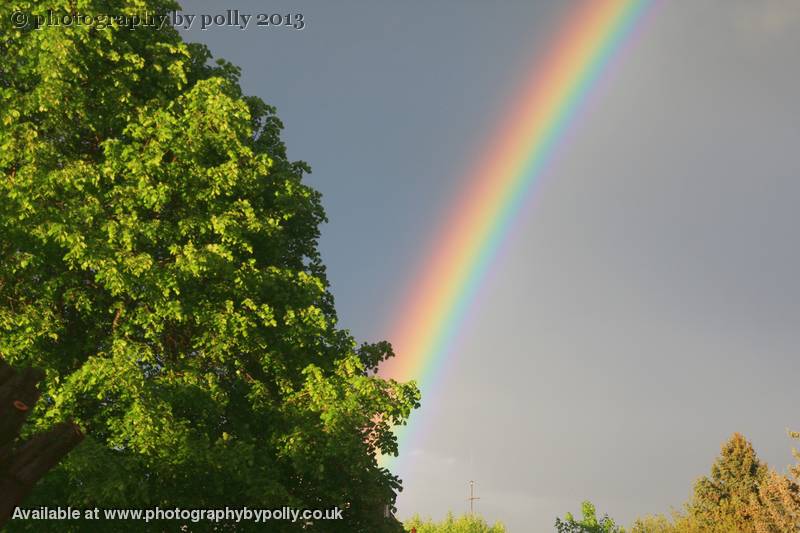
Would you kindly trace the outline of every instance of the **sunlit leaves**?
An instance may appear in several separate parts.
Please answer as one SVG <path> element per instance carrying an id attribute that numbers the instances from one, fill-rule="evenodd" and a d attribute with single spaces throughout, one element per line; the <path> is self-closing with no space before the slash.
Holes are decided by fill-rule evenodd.
<path id="1" fill-rule="evenodd" d="M 288 161 L 275 110 L 258 99 L 241 95 L 237 68 L 223 61 L 213 65 L 204 47 L 184 44 L 173 29 L 79 28 L 10 29 L 8 14 L 17 8 L 35 13 L 65 9 L 67 2 L 9 2 L 0 4 L 0 195 L 0 354 L 17 364 L 33 364 L 46 370 L 44 401 L 32 421 L 38 426 L 71 416 L 85 427 L 88 440 L 34 492 L 32 503 L 111 507 L 187 506 L 201 507 L 294 505 L 298 507 L 347 506 L 350 514 L 342 530 L 379 531 L 383 523 L 378 509 L 393 502 L 399 480 L 377 466 L 375 455 L 397 452 L 390 425 L 404 423 L 419 400 L 418 388 L 369 376 L 377 357 L 389 356 L 389 345 L 360 347 L 339 327 L 317 245 L 320 224 L 326 220 L 318 192 L 304 184 L 305 163 Z M 78 7 L 86 13 L 139 9 L 161 14 L 176 5 L 160 0 L 115 1 L 81 0 Z"/>

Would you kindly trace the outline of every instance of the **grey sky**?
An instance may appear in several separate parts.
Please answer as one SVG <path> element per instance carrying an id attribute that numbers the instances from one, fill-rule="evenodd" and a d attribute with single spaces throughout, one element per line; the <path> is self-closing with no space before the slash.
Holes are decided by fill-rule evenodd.
<path id="1" fill-rule="evenodd" d="M 555 516 L 576 510 L 586 497 L 626 525 L 637 515 L 677 507 L 688 497 L 694 478 L 706 473 L 723 440 L 737 430 L 752 440 L 761 457 L 780 470 L 792 461 L 786 427 L 800 428 L 797 349 L 800 341 L 800 251 L 797 246 L 800 188 L 800 3 L 793 1 L 710 0 L 702 2 L 662 2 L 641 35 L 592 100 L 556 164 L 537 189 L 485 285 L 444 379 L 413 418 L 426 428 L 401 460 L 406 489 L 400 500 L 401 517 L 417 512 L 439 518 L 448 510 L 464 511 L 468 479 L 478 481 L 479 509 L 489 520 L 501 519 L 515 532 L 551 530 Z M 301 11 L 309 25 L 304 31 L 218 28 L 188 33 L 243 69 L 243 87 L 278 107 L 291 157 L 308 161 L 315 171 L 308 179 L 323 192 L 330 223 L 324 227 L 321 245 L 342 322 L 358 339 L 377 340 L 429 237 L 497 119 L 523 68 L 544 52 L 557 23 L 576 2 L 326 0 L 201 2 L 184 0 L 185 12 L 213 14 L 236 8 L 248 13 Z"/>

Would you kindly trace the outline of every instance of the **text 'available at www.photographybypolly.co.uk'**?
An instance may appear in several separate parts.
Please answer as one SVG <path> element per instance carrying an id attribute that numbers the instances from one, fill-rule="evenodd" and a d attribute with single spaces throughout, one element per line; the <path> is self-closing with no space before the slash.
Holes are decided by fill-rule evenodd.
<path id="1" fill-rule="evenodd" d="M 148 522 L 162 520 L 181 520 L 195 523 L 203 521 L 210 522 L 247 522 L 262 523 L 272 521 L 302 522 L 343 519 L 343 510 L 337 507 L 328 509 L 299 509 L 285 506 L 277 509 L 253 509 L 249 508 L 199 509 L 167 508 L 156 507 L 149 509 L 101 509 L 97 508 L 81 509 L 69 507 L 43 507 L 28 509 L 16 508 L 12 516 L 13 520 L 134 520 Z"/>

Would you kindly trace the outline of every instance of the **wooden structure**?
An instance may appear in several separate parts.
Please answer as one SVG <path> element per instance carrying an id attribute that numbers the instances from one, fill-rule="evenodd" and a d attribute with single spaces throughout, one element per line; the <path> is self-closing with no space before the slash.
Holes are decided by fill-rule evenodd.
<path id="1" fill-rule="evenodd" d="M 34 435 L 26 441 L 18 443 L 20 430 L 32 407 L 38 399 L 40 394 L 36 386 L 45 376 L 40 370 L 27 368 L 17 372 L 0 357 L 0 529 L 10 519 L 14 510 L 23 500 L 37 482 L 83 439 L 83 434 L 74 423 L 64 422 L 54 425 L 51 429 Z"/>

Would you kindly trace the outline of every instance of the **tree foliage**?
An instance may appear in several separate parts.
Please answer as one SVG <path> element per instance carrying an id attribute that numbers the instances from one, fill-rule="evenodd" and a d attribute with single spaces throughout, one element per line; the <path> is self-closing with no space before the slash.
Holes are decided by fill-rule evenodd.
<path id="1" fill-rule="evenodd" d="M 664 515 L 648 515 L 648 516 L 637 518 L 631 528 L 631 533 L 676 533 L 675 525 Z"/>
<path id="2" fill-rule="evenodd" d="M 753 517 L 756 533 L 795 533 L 800 530 L 800 488 L 795 481 L 774 471 L 770 471 L 764 480 L 760 484 L 757 498 L 753 499 Z"/>
<path id="3" fill-rule="evenodd" d="M 448 513 L 444 520 L 440 522 L 435 522 L 431 519 L 423 520 L 417 515 L 413 517 L 404 523 L 405 530 L 409 532 L 415 529 L 417 533 L 506 533 L 506 530 L 502 523 L 498 522 L 490 526 L 482 517 L 470 514 L 466 514 L 456 518 L 452 513 Z"/>
<path id="4" fill-rule="evenodd" d="M 420 399 L 416 386 L 378 379 L 370 370 L 393 353 L 387 343 L 358 347 L 347 331 L 340 329 L 317 245 L 320 224 L 326 220 L 319 194 L 303 182 L 308 165 L 287 159 L 275 110 L 258 99 L 241 94 L 238 68 L 223 61 L 212 64 L 206 48 L 184 43 L 173 28 L 94 28 L 88 25 L 14 28 L 9 17 L 12 11 L 97 14 L 165 13 L 179 6 L 168 0 L 4 1 L 0 7 L 0 293 L 0 353 L 13 363 L 45 369 L 44 400 L 31 419 L 40 428 L 71 417 L 85 429 L 88 440 L 34 491 L 32 504 L 135 508 L 166 507 L 346 507 L 344 524 L 326 524 L 326 531 L 381 531 L 384 504 L 393 504 L 400 480 L 377 465 L 376 455 L 397 453 L 391 426 L 403 423 Z"/>
<path id="5" fill-rule="evenodd" d="M 736 433 L 721 447 L 721 455 L 712 466 L 710 476 L 701 478 L 696 482 L 693 497 L 688 506 L 688 513 L 704 528 L 731 521 L 740 532 L 754 531 L 751 500 L 758 495 L 759 484 L 766 478 L 768 471 L 767 466 L 759 460 L 751 444 L 740 433 Z"/>
<path id="6" fill-rule="evenodd" d="M 738 530 L 736 522 L 730 518 L 722 518 L 720 522 L 710 524 L 706 523 L 700 523 L 690 515 L 673 512 L 671 520 L 663 515 L 652 515 L 637 519 L 631 527 L 631 533 L 730 533 Z"/>
<path id="7" fill-rule="evenodd" d="M 789 468 L 789 475 L 785 476 L 771 470 L 759 487 L 758 496 L 754 500 L 753 512 L 757 533 L 795 533 L 800 530 L 800 486 L 797 481 L 800 476 L 800 463 Z M 790 432 L 790 436 L 796 439 L 800 438 L 800 432 Z M 794 457 L 800 462 L 800 453 L 796 450 L 792 450 Z"/>
<path id="8" fill-rule="evenodd" d="M 614 520 L 605 515 L 598 519 L 595 506 L 589 501 L 582 502 L 582 519 L 577 521 L 571 513 L 566 514 L 564 519 L 557 518 L 555 525 L 557 533 L 624 533 L 623 529 L 615 524 Z"/>
<path id="9" fill-rule="evenodd" d="M 758 459 L 750 443 L 739 434 L 735 434 L 722 447 L 721 454 L 712 467 L 710 476 L 699 479 L 695 485 L 695 491 L 685 514 L 673 512 L 671 519 L 661 515 L 643 517 L 636 520 L 631 529 L 632 533 L 727 533 L 731 531 L 765 533 L 795 533 L 800 530 L 800 490 L 795 477 L 799 472 L 796 466 L 790 470 L 792 477 L 786 476 L 770 469 Z"/>

